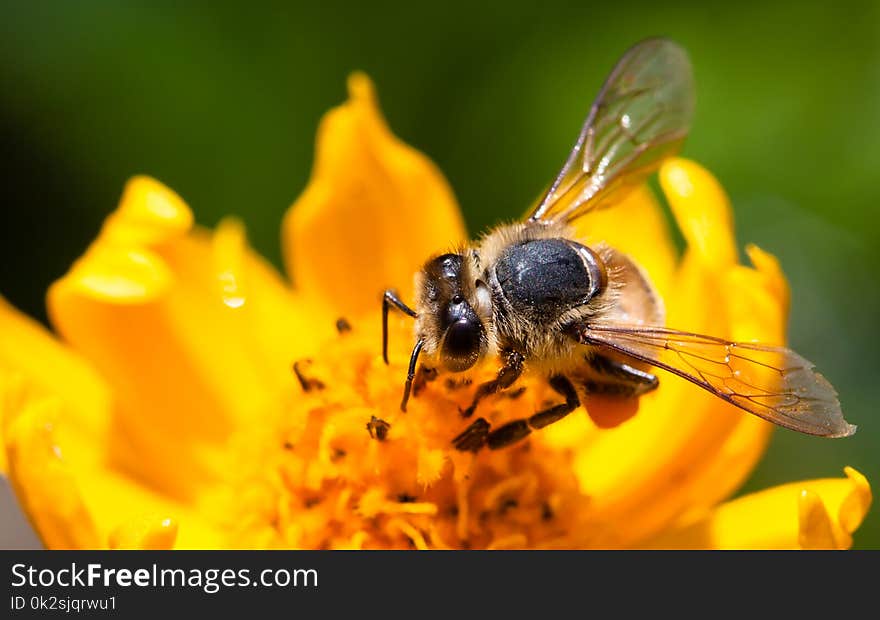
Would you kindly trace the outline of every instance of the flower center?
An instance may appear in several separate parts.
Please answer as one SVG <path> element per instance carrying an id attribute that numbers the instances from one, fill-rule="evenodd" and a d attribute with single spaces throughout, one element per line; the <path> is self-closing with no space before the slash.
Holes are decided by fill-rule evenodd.
<path id="1" fill-rule="evenodd" d="M 410 335 L 399 325 L 392 337 L 402 348 L 393 352 L 390 366 L 383 364 L 379 347 L 378 316 L 359 321 L 339 320 L 338 336 L 314 357 L 292 361 L 296 387 L 267 446 L 261 446 L 258 467 L 233 490 L 230 500 L 237 545 L 294 548 L 436 548 L 583 547 L 596 528 L 590 525 L 589 500 L 579 490 L 572 466 L 573 451 L 549 441 L 542 432 L 508 449 L 462 452 L 455 449 L 451 440 L 472 422 L 460 414 L 470 404 L 478 384 L 493 377 L 498 368 L 482 368 L 466 374 L 441 374 L 424 366 L 418 371 L 413 398 L 405 413 L 399 407 L 405 373 L 405 345 Z M 530 415 L 556 397 L 539 378 L 524 378 L 512 389 L 482 401 L 475 416 L 483 417 L 493 425 Z M 572 416 L 571 428 L 590 426 L 582 410 Z M 562 437 L 569 431 L 561 427 L 556 434 Z"/>

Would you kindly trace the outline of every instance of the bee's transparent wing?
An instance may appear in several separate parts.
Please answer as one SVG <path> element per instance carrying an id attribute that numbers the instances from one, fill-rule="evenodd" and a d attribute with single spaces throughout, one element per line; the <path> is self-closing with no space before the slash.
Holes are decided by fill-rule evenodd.
<path id="1" fill-rule="evenodd" d="M 733 342 L 718 338 L 658 327 L 647 327 L 589 324 L 576 328 L 578 340 L 583 343 L 608 349 L 675 374 L 699 386 L 730 403 L 775 424 L 807 434 L 829 437 L 851 436 L 857 428 L 845 421 L 834 388 L 805 358 L 786 348 L 753 343 Z"/>
<path id="2" fill-rule="evenodd" d="M 662 159 L 678 151 L 689 130 L 694 106 L 694 95 L 692 69 L 687 54 L 680 46 L 666 39 L 655 38 L 643 41 L 626 52 L 608 77 L 591 109 L 574 147 L 559 174 L 529 217 L 530 220 L 571 221 L 590 211 L 620 199 L 627 190 L 636 186 L 658 167 Z"/>

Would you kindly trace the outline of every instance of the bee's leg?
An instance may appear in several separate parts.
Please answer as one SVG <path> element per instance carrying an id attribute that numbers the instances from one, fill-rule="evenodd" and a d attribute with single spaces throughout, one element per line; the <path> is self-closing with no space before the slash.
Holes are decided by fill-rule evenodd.
<path id="1" fill-rule="evenodd" d="M 419 339 L 416 343 L 412 351 L 408 369 L 407 378 L 404 385 L 404 392 L 400 407 L 401 411 L 405 412 L 411 391 L 416 372 L 416 367 L 417 361 L 424 344 L 423 340 Z"/>
<path id="2" fill-rule="evenodd" d="M 485 397 L 496 393 L 511 386 L 522 374 L 524 358 L 521 353 L 514 351 L 506 351 L 502 356 L 504 364 L 498 373 L 495 379 L 481 384 L 478 387 L 471 405 L 467 408 L 461 411 L 461 415 L 466 418 L 472 415 L 480 401 Z"/>
<path id="3" fill-rule="evenodd" d="M 562 375 L 555 375 L 549 379 L 550 386 L 565 398 L 566 402 L 543 410 L 529 417 L 509 422 L 487 434 L 486 443 L 490 449 L 498 449 L 506 447 L 523 439 L 533 431 L 543 428 L 562 419 L 581 405 L 576 390 L 569 379 Z"/>
<path id="4" fill-rule="evenodd" d="M 382 308 L 382 334 L 383 342 L 382 347 L 383 359 L 386 365 L 389 363 L 387 351 L 388 341 L 388 314 L 389 310 L 392 306 L 398 309 L 413 318 L 417 318 L 417 313 L 406 305 L 397 295 L 395 291 L 389 289 L 384 292 Z"/>
<path id="5" fill-rule="evenodd" d="M 657 388 L 659 384 L 658 378 L 653 374 L 643 371 L 628 364 L 610 358 L 600 354 L 594 354 L 587 358 L 590 368 L 594 371 L 592 376 L 586 379 L 583 383 L 585 390 L 591 394 L 599 394 L 624 397 L 638 397 Z"/>
<path id="6" fill-rule="evenodd" d="M 453 445 L 457 450 L 464 451 L 471 451 L 475 452 L 482 448 L 489 433 L 490 425 L 484 418 L 480 417 L 472 423 L 461 433 L 452 440 Z"/>

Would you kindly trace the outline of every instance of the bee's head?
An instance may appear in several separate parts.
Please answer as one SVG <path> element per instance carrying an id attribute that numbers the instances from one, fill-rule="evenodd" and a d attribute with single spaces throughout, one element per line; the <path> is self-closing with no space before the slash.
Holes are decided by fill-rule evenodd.
<path id="1" fill-rule="evenodd" d="M 429 260 L 424 266 L 418 278 L 419 296 L 418 320 L 417 329 L 424 340 L 426 353 L 436 353 L 441 364 L 447 371 L 458 372 L 470 369 L 487 352 L 488 342 L 485 322 L 491 315 L 491 296 L 487 287 L 472 276 L 473 267 L 469 259 L 461 254 L 445 254 Z"/>

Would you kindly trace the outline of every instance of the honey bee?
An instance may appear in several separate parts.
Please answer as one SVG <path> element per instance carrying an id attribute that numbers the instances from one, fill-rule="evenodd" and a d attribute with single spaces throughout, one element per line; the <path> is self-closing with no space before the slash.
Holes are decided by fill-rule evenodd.
<path id="1" fill-rule="evenodd" d="M 689 130 L 694 106 L 694 87 L 689 57 L 678 44 L 655 37 L 638 43 L 623 55 L 605 81 L 563 167 L 530 214 L 523 220 L 495 228 L 470 247 L 430 258 L 415 276 L 416 304 L 412 310 L 391 290 L 385 291 L 383 302 L 383 357 L 387 364 L 388 312 L 393 306 L 415 319 L 415 337 L 400 409 L 406 411 L 420 354 L 434 360 L 441 370 L 453 373 L 465 372 L 487 357 L 498 356 L 502 364 L 495 378 L 478 386 L 471 404 L 460 413 L 471 418 L 482 399 L 512 386 L 525 370 L 542 373 L 564 402 L 493 429 L 484 418 L 478 418 L 452 441 L 456 449 L 467 451 L 504 448 L 561 419 L 579 407 L 582 392 L 634 399 L 659 387 L 659 378 L 649 370 L 656 367 L 685 379 L 733 405 L 783 427 L 817 436 L 840 437 L 854 434 L 856 427 L 845 422 L 835 390 L 810 362 L 787 348 L 752 342 L 737 342 L 666 328 L 663 303 L 643 270 L 626 255 L 604 244 L 588 246 L 577 240 L 571 223 L 592 211 L 617 203 L 658 168 L 663 159 L 678 152 Z"/>

